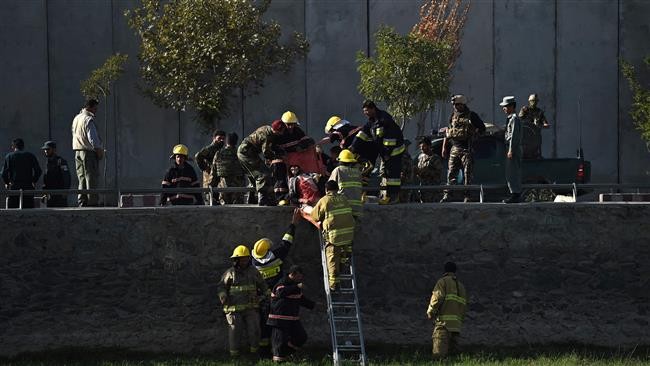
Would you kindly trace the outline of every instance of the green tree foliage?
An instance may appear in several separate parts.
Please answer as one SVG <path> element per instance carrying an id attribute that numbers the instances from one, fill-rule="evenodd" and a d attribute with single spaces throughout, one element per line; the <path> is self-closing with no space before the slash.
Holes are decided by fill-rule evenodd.
<path id="1" fill-rule="evenodd" d="M 91 72 L 90 76 L 85 80 L 81 81 L 80 89 L 83 96 L 88 99 L 93 98 L 98 100 L 102 97 L 106 97 L 111 94 L 110 91 L 112 83 L 115 82 L 124 71 L 123 65 L 127 60 L 129 56 L 118 53 L 117 54 L 110 56 L 101 67 Z"/>
<path id="2" fill-rule="evenodd" d="M 627 62 L 622 61 L 621 66 L 623 74 L 628 81 L 633 95 L 633 99 L 632 108 L 630 112 L 635 128 L 640 131 L 642 139 L 646 142 L 646 146 L 650 149 L 650 90 L 639 83 L 634 66 Z M 646 67 L 650 68 L 650 57 L 648 57 L 644 60 Z"/>
<path id="3" fill-rule="evenodd" d="M 367 98 L 383 102 L 387 105 L 389 112 L 395 116 L 402 119 L 402 130 L 408 120 L 418 113 L 425 111 L 433 105 L 436 100 L 447 97 L 450 77 L 448 62 L 452 48 L 444 42 L 433 42 L 417 34 L 400 35 L 391 28 L 383 27 L 375 33 L 376 47 L 374 57 L 366 57 L 361 51 L 357 55 L 357 61 L 360 78 L 359 91 Z"/>
<path id="4" fill-rule="evenodd" d="M 256 93 L 263 85 L 264 78 L 277 70 L 287 72 L 298 57 L 303 57 L 308 51 L 308 44 L 302 34 L 294 33 L 292 39 L 286 44 L 280 44 L 281 28 L 276 22 L 262 20 L 271 0 L 252 1 L 248 0 L 143 0 L 140 7 L 126 13 L 131 27 L 139 35 L 141 42 L 139 57 L 142 77 L 144 81 L 143 92 L 159 106 L 179 110 L 194 108 L 198 113 L 200 124 L 209 129 L 215 121 L 228 115 L 231 96 L 241 88 L 249 94 Z"/>

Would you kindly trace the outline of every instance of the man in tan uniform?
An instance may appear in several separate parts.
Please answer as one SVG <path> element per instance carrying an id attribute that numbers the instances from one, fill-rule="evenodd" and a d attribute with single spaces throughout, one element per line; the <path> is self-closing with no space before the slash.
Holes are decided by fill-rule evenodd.
<path id="1" fill-rule="evenodd" d="M 72 123 L 72 146 L 75 153 L 75 162 L 78 181 L 78 189 L 95 189 L 99 187 L 99 161 L 104 157 L 104 151 L 94 122 L 98 107 L 99 102 L 94 99 L 90 99 L 85 103 L 84 107 L 74 119 Z M 97 206 L 98 202 L 98 196 L 94 194 L 80 194 L 78 197 L 79 206 Z"/>

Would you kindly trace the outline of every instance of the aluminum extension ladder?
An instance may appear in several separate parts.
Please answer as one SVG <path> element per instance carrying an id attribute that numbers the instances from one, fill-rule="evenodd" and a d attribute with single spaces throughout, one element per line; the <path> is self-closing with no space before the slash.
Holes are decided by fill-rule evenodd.
<path id="1" fill-rule="evenodd" d="M 327 301 L 327 307 L 333 351 L 333 366 L 341 366 L 346 359 L 364 366 L 368 365 L 361 321 L 353 259 L 352 256 L 347 264 L 341 263 L 339 277 L 340 281 L 338 290 L 332 293 L 329 286 L 329 278 L 322 234 L 319 233 L 324 284 Z"/>

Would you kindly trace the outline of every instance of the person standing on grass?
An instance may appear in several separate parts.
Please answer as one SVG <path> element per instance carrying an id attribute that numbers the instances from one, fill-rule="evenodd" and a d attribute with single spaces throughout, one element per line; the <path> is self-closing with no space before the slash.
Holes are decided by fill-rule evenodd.
<path id="1" fill-rule="evenodd" d="M 434 358 L 441 359 L 458 351 L 458 340 L 467 305 L 467 296 L 465 288 L 461 282 L 457 279 L 456 274 L 457 268 L 455 262 L 447 262 L 444 266 L 444 273 L 442 278 L 438 280 L 434 288 L 426 314 L 428 319 L 435 320 L 434 328 L 432 336 L 432 353 Z"/>

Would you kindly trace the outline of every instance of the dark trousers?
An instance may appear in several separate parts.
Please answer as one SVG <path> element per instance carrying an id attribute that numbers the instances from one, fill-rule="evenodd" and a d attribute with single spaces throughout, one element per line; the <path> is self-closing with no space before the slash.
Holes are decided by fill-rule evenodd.
<path id="1" fill-rule="evenodd" d="M 384 175 L 387 194 L 391 199 L 398 199 L 399 194 L 401 186 L 402 158 L 402 154 L 399 154 L 395 156 L 390 156 L 387 160 L 383 160 L 384 168 Z"/>
<path id="2" fill-rule="evenodd" d="M 23 197 L 22 208 L 34 208 L 34 196 L 23 193 Z M 8 199 L 7 208 L 18 208 L 19 206 L 20 198 L 19 194 L 14 196 L 9 196 Z M 12 190 L 19 190 L 21 189 L 25 191 L 34 190 L 34 187 L 30 184 L 12 184 L 9 189 Z"/>
<path id="3" fill-rule="evenodd" d="M 268 353 L 268 348 L 271 344 L 272 328 L 271 326 L 267 325 L 268 317 L 270 310 L 270 302 L 265 302 L 267 303 L 262 303 L 259 310 L 260 314 L 260 348 L 267 348 Z"/>
<path id="4" fill-rule="evenodd" d="M 273 326 L 272 331 L 272 342 L 273 360 L 278 361 L 284 361 L 286 358 L 305 344 L 308 338 L 307 334 L 300 321 L 291 321 L 291 323 L 280 327 Z"/>
<path id="5" fill-rule="evenodd" d="M 288 200 L 288 192 L 287 167 L 284 162 L 276 162 L 271 165 L 272 176 L 275 182 L 274 185 L 274 191 L 276 201 L 284 200 Z"/>

